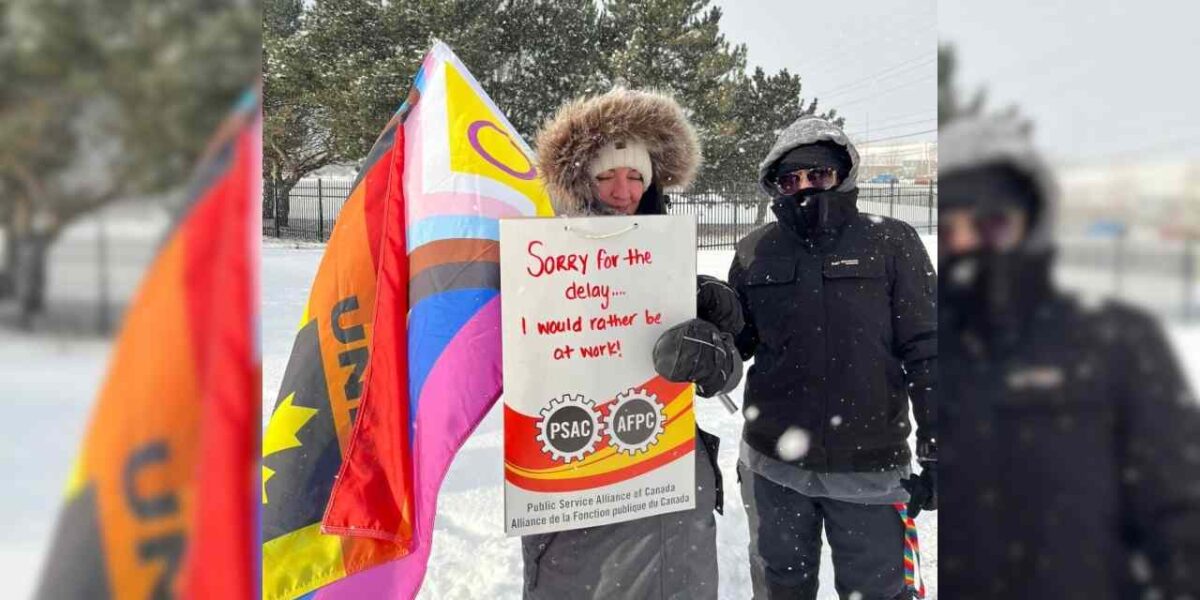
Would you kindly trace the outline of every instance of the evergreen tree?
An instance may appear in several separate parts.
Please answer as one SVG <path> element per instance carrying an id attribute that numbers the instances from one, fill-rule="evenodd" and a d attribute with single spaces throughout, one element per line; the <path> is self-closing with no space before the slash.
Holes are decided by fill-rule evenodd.
<path id="1" fill-rule="evenodd" d="M 383 125 L 398 106 L 411 75 L 415 60 L 404 61 L 403 44 L 414 36 L 407 23 L 397 21 L 391 6 L 408 2 L 385 5 L 378 0 L 316 0 L 304 15 L 299 33 L 294 36 L 296 52 L 289 56 L 289 65 L 298 83 L 306 89 L 300 96 L 306 104 L 315 110 L 315 129 L 327 137 L 327 148 L 331 160 L 359 159 L 366 155 Z"/>
<path id="2" fill-rule="evenodd" d="M 530 139 L 544 118 L 566 99 L 603 87 L 602 58 L 597 51 L 596 6 L 589 0 L 414 0 L 385 3 L 354 0 L 316 0 L 301 17 L 299 26 L 290 36 L 266 35 L 270 78 L 290 102 L 268 102 L 269 109 L 294 112 L 303 107 L 304 115 L 281 115 L 281 137 L 285 130 L 305 139 L 320 138 L 323 161 L 358 161 L 367 154 L 380 130 L 401 103 L 424 54 L 436 39 L 447 43 L 473 73 L 522 135 Z"/>
<path id="3" fill-rule="evenodd" d="M 242 0 L 11 0 L 0 6 L 0 75 L 0 224 L 10 248 L 22 245 L 22 263 L 5 265 L 0 280 L 23 281 L 21 303 L 27 318 L 42 306 L 45 253 L 61 231 L 79 217 L 114 200 L 137 196 L 166 195 L 183 189 L 202 150 L 232 104 L 259 72 L 260 13 Z"/>
<path id="4" fill-rule="evenodd" d="M 593 0 L 512 0 L 506 3 L 498 16 L 499 36 L 494 51 L 501 61 L 482 80 L 489 94 L 506 114 L 518 132 L 531 143 L 539 127 L 564 102 L 575 97 L 602 92 L 610 87 L 604 74 L 606 63 L 600 49 L 597 6 Z"/>
<path id="5" fill-rule="evenodd" d="M 330 146 L 331 138 L 320 119 L 321 111 L 313 100 L 312 74 L 316 65 L 297 36 L 301 30 L 303 10 L 302 0 L 265 0 L 263 7 L 263 61 L 262 65 L 264 120 L 263 138 L 264 152 L 263 162 L 264 178 L 263 208 L 265 217 L 277 219 L 280 225 L 287 225 L 289 203 L 275 203 L 276 198 L 284 198 L 301 178 L 333 161 L 335 156 Z"/>
<path id="6" fill-rule="evenodd" d="M 745 46 L 730 44 L 719 31 L 721 9 L 709 6 L 710 0 L 611 0 L 605 4 L 605 13 L 601 23 L 601 51 L 608 60 L 608 74 L 613 82 L 631 87 L 660 89 L 672 93 L 685 108 L 700 137 L 705 159 L 701 181 L 715 179 L 726 159 L 737 151 L 736 124 L 728 118 L 736 100 L 738 81 L 745 68 Z"/>
<path id="7" fill-rule="evenodd" d="M 803 114 L 815 114 L 819 106 L 815 98 L 806 105 L 801 98 L 801 79 L 785 70 L 770 76 L 757 67 L 753 75 L 745 76 L 746 52 L 744 45 L 731 45 L 720 32 L 721 9 L 709 6 L 710 0 L 609 0 L 602 23 L 601 50 L 608 59 L 610 78 L 624 85 L 668 90 L 684 105 L 701 138 L 705 160 L 699 178 L 701 185 L 756 181 L 758 161 L 765 156 L 782 128 Z M 833 110 L 823 114 L 843 126 L 844 122 Z"/>
<path id="8" fill-rule="evenodd" d="M 314 0 L 297 17 L 298 0 L 269 0 L 264 34 L 267 56 L 268 137 L 297 158 L 288 172 L 293 182 L 311 156 L 324 162 L 361 160 L 404 95 L 424 53 L 436 38 L 450 45 L 524 137 L 531 141 L 541 123 L 565 102 L 577 96 L 605 92 L 614 85 L 663 90 L 678 98 L 699 132 L 705 158 L 700 181 L 709 183 L 721 180 L 755 181 L 757 164 L 781 127 L 802 114 L 817 112 L 817 101 L 802 102 L 800 77 L 787 73 L 745 75 L 745 46 L 730 44 L 720 32 L 721 11 L 708 0 L 511 0 L 408 0 L 401 2 L 350 0 Z"/>
<path id="9" fill-rule="evenodd" d="M 721 171 L 741 180 L 755 181 L 759 163 L 767 154 L 781 131 L 798 117 L 816 112 L 816 100 L 805 106 L 801 96 L 802 85 L 800 76 L 791 74 L 785 69 L 773 75 L 767 75 L 761 67 L 757 67 L 751 76 L 740 79 L 735 94 L 735 99 L 729 116 L 736 125 L 737 152 L 728 158 Z"/>

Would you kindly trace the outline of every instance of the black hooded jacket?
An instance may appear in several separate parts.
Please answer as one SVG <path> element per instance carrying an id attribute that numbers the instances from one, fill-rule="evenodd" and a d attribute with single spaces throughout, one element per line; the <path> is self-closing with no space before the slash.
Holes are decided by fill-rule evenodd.
<path id="1" fill-rule="evenodd" d="M 909 399 L 913 401 L 920 439 L 936 439 L 934 395 L 937 349 L 936 274 L 916 230 L 901 221 L 859 213 L 856 206 L 857 154 L 841 132 L 821 119 L 801 119 L 786 130 L 761 171 L 768 178 L 771 162 L 798 145 L 827 140 L 845 145 L 852 160 L 850 175 L 837 189 L 809 197 L 807 206 L 797 206 L 795 198 L 776 198 L 773 208 L 779 221 L 762 227 L 739 242 L 728 280 L 742 298 L 747 324 L 737 341 L 742 356 L 755 359 L 746 376 L 744 440 L 758 452 L 815 472 L 860 472 L 889 470 L 911 463 Z M 778 453 L 779 437 L 797 427 L 808 434 L 808 451 L 799 458 Z"/>
<path id="2" fill-rule="evenodd" d="M 947 280 L 940 308 L 941 390 L 940 501 L 946 508 L 939 536 L 939 590 L 943 596 L 973 600 L 1085 598 L 1089 599 L 1200 598 L 1200 406 L 1192 394 L 1160 325 L 1143 311 L 1117 303 L 1085 304 L 1054 287 L 1051 275 L 1054 254 L 1052 232 L 1056 195 L 1050 178 L 1020 128 L 999 120 L 962 121 L 942 132 L 942 184 L 944 197 L 987 198 L 978 187 L 957 191 L 965 174 L 1004 164 L 1036 184 L 1034 224 L 1021 251 L 980 257 L 948 257 L 941 266 Z M 966 258 L 976 260 L 972 284 L 955 285 L 953 274 Z"/>

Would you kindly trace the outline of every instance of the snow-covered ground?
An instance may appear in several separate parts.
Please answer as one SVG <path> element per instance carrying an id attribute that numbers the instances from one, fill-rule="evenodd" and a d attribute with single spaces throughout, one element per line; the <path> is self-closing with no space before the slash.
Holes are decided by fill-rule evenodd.
<path id="1" fill-rule="evenodd" d="M 0 529 L 0 579 L 7 597 L 27 598 L 32 596 L 65 488 L 68 471 L 81 443 L 97 389 L 107 365 L 108 343 L 102 340 L 81 341 L 76 339 L 24 336 L 0 329 L 0 380 L 4 390 L 0 403 L 4 416 L 0 423 L 0 470 L 4 475 L 5 493 L 0 494 L 0 514 L 5 515 L 5 526 Z"/>
<path id="2" fill-rule="evenodd" d="M 1170 327 L 1166 330 L 1175 346 L 1177 356 L 1181 359 L 1184 371 L 1189 375 L 1192 390 L 1194 394 L 1200 394 L 1200 324 L 1194 324 L 1186 326 Z"/>

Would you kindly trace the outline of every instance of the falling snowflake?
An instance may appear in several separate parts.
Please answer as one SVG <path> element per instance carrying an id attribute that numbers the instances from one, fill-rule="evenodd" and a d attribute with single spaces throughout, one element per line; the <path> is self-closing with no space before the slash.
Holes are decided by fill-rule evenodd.
<path id="1" fill-rule="evenodd" d="M 743 410 L 746 421 L 755 421 L 759 417 L 760 413 L 760 409 L 756 406 L 752 405 L 749 405 Z"/>
<path id="2" fill-rule="evenodd" d="M 786 461 L 793 461 L 798 460 L 806 455 L 809 448 L 809 435 L 805 430 L 795 427 L 790 427 L 778 438 L 776 450 L 778 455 Z"/>

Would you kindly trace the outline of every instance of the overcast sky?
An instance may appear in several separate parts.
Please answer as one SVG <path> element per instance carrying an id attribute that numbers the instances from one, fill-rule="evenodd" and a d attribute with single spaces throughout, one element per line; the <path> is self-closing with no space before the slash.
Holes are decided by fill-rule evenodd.
<path id="1" fill-rule="evenodd" d="M 1059 163 L 1099 163 L 1111 161 L 1154 160 L 1183 155 L 1200 158 L 1200 31 L 1200 4 L 1154 0 L 1118 1 L 1087 0 L 979 2 L 946 2 L 938 6 L 938 27 L 943 40 L 957 45 L 963 80 L 973 88 L 985 83 L 992 106 L 1015 104 L 1034 121 L 1037 142 Z"/>
<path id="2" fill-rule="evenodd" d="M 847 120 L 847 129 L 855 143 L 899 136 L 887 141 L 900 142 L 937 139 L 934 132 L 910 135 L 936 128 L 936 88 L 937 9 L 934 0 L 856 0 L 849 2 L 794 0 L 714 0 L 724 10 L 720 28 L 731 42 L 746 44 L 749 67 L 760 66 L 770 73 L 784 68 L 803 77 L 803 95 L 806 101 L 819 96 L 821 109 L 836 108 Z"/>

